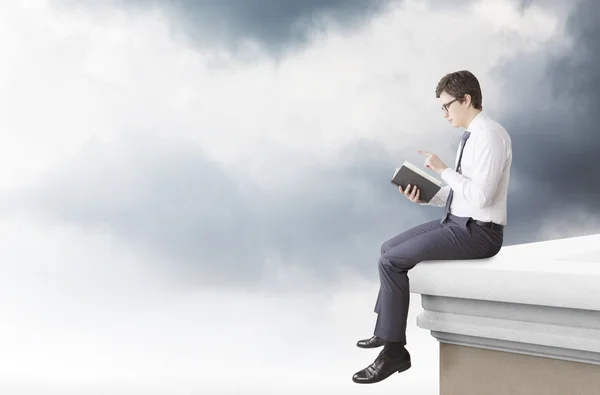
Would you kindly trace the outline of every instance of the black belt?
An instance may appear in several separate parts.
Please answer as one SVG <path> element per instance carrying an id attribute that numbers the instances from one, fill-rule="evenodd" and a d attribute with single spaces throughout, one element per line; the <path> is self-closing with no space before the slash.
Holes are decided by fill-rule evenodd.
<path id="1" fill-rule="evenodd" d="M 474 220 L 474 222 L 478 225 L 494 230 L 495 229 L 502 230 L 504 227 L 504 225 L 493 223 L 495 222 L 485 222 L 477 220 Z"/>

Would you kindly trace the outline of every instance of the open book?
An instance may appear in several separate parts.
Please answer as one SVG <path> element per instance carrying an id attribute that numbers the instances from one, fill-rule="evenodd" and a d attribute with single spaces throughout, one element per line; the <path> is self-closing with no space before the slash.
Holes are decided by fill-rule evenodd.
<path id="1" fill-rule="evenodd" d="M 395 172 L 391 180 L 391 183 L 397 186 L 401 186 L 403 191 L 409 183 L 411 187 L 410 191 L 412 191 L 414 186 L 416 185 L 420 192 L 420 199 L 425 202 L 429 202 L 432 198 L 441 188 L 441 181 L 428 174 L 411 163 L 406 161 L 405 161 L 400 168 L 396 168 Z"/>

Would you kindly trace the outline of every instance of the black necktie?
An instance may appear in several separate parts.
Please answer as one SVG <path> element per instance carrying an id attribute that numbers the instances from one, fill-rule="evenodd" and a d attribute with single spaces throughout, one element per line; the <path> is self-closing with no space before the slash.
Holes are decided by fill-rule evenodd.
<path id="1" fill-rule="evenodd" d="M 464 131 L 461 141 L 461 147 L 457 164 L 455 169 L 460 175 L 461 171 L 461 161 L 463 152 L 466 142 L 470 135 L 470 131 Z M 450 211 L 450 206 L 452 201 L 453 195 L 453 191 L 451 188 L 446 202 L 444 214 L 441 221 L 443 223 L 446 219 Z"/>

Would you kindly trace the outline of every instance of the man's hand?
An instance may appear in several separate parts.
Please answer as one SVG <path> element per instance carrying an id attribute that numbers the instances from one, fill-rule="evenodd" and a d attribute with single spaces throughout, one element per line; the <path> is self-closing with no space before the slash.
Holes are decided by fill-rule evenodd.
<path id="1" fill-rule="evenodd" d="M 447 167 L 441 160 L 438 156 L 432 153 L 425 151 L 419 150 L 418 153 L 428 157 L 425 159 L 425 166 L 430 169 L 439 174 L 441 174 Z"/>
<path id="2" fill-rule="evenodd" d="M 420 192 L 416 185 L 414 186 L 413 187 L 411 192 L 411 186 L 409 183 L 404 191 L 402 190 L 402 186 L 399 186 L 399 191 L 404 194 L 407 198 L 413 202 L 420 203 L 425 203 L 425 202 L 419 199 Z"/>

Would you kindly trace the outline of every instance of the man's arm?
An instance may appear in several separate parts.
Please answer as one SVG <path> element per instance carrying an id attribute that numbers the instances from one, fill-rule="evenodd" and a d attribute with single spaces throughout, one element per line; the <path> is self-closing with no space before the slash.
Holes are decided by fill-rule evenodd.
<path id="1" fill-rule="evenodd" d="M 478 208 L 483 208 L 490 204 L 491 200 L 495 193 L 506 162 L 506 147 L 504 141 L 499 133 L 487 133 L 482 138 L 476 150 L 476 155 L 472 179 L 469 179 L 450 168 L 446 168 L 441 174 L 441 178 L 452 188 L 454 194 L 459 194 L 472 205 Z"/>
<path id="2" fill-rule="evenodd" d="M 443 187 L 432 197 L 432 199 L 427 203 L 419 203 L 422 205 L 428 205 L 438 207 L 444 207 L 446 203 L 450 191 L 450 187 L 451 186 L 447 185 Z"/>

